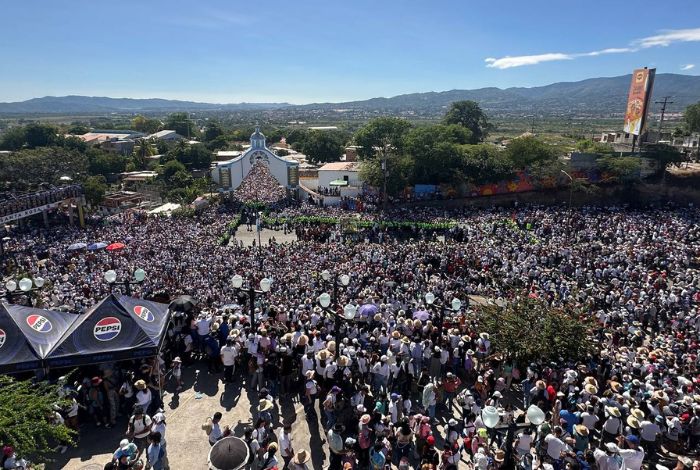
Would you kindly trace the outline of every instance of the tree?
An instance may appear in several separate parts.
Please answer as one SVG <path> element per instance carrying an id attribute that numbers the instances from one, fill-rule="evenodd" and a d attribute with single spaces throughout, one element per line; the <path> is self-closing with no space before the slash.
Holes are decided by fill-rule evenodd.
<path id="1" fill-rule="evenodd" d="M 483 141 L 493 127 L 489 122 L 485 114 L 477 102 L 469 100 L 465 100 L 452 103 L 450 108 L 445 115 L 443 120 L 445 124 L 453 124 L 463 126 L 471 131 L 473 138 L 472 144 Z"/>
<path id="2" fill-rule="evenodd" d="M 403 146 L 405 153 L 414 159 L 414 172 L 411 183 L 428 184 L 452 183 L 463 179 L 460 169 L 461 157 L 460 144 L 468 144 L 472 139 L 471 131 L 458 125 L 433 125 L 413 128 L 406 133 Z"/>
<path id="3" fill-rule="evenodd" d="M 460 147 L 461 153 L 460 172 L 466 180 L 476 185 L 488 183 L 499 182 L 512 177 L 515 171 L 514 165 L 505 152 L 490 144 L 478 144 L 474 145 L 465 145 Z"/>
<path id="4" fill-rule="evenodd" d="M 122 156 L 106 152 L 96 149 L 91 149 L 87 154 L 89 161 L 89 173 L 92 175 L 98 175 L 107 176 L 110 174 L 121 173 L 125 171 L 126 161 Z"/>
<path id="5" fill-rule="evenodd" d="M 169 182 L 175 174 L 181 171 L 186 173 L 186 169 L 183 164 L 176 160 L 171 160 L 164 164 L 160 171 L 162 178 L 167 182 Z"/>
<path id="6" fill-rule="evenodd" d="M 87 174 L 89 162 L 86 154 L 76 151 L 72 151 L 59 147 L 43 147 L 35 149 L 24 149 L 0 159 L 0 182 L 6 190 L 16 190 L 20 191 L 36 189 L 41 183 L 59 184 L 61 176 L 68 176 L 78 181 L 81 176 Z"/>
<path id="7" fill-rule="evenodd" d="M 328 162 L 339 161 L 344 149 L 344 143 L 338 133 L 333 131 L 327 131 L 313 130 L 308 133 L 307 137 L 302 146 L 302 152 L 308 156 L 310 162 L 315 163 L 324 163 Z"/>
<path id="8" fill-rule="evenodd" d="M 687 107 L 684 114 L 684 122 L 689 132 L 700 132 L 700 102 L 694 104 Z"/>
<path id="9" fill-rule="evenodd" d="M 391 195 L 395 195 L 399 193 L 410 183 L 414 170 L 414 160 L 410 157 L 389 152 L 387 155 L 386 168 L 387 194 Z M 383 188 L 384 180 L 384 173 L 382 169 L 382 159 L 376 157 L 375 159 L 365 160 L 361 162 L 360 171 L 360 176 L 363 181 L 376 188 Z"/>
<path id="10" fill-rule="evenodd" d="M 655 145 L 647 147 L 647 150 L 644 154 L 645 157 L 653 159 L 658 162 L 658 171 L 664 171 L 668 165 L 677 165 L 684 161 L 685 161 L 683 154 L 676 148 L 667 144 L 655 144 Z"/>
<path id="11" fill-rule="evenodd" d="M 140 138 L 135 141 L 134 149 L 132 156 L 134 165 L 137 170 L 142 170 L 146 168 L 148 160 L 148 157 L 154 155 L 154 150 L 152 142 L 145 138 Z"/>
<path id="12" fill-rule="evenodd" d="M 186 141 L 182 141 L 177 143 L 173 149 L 169 153 L 168 157 L 175 159 L 187 167 L 190 167 L 194 169 L 205 169 L 210 166 L 212 159 L 212 152 L 203 144 L 188 145 Z"/>
<path id="13" fill-rule="evenodd" d="M 47 420 L 47 416 L 52 416 L 54 412 L 53 405 L 62 406 L 66 404 L 59 395 L 59 389 L 57 385 L 51 385 L 47 382 L 34 383 L 28 380 L 21 381 L 7 376 L 0 376 L 0 442 L 14 448 L 18 455 L 26 456 L 31 455 L 36 461 L 46 461 L 54 451 L 55 442 L 72 443 L 75 433 L 66 426 L 51 423 Z"/>
<path id="14" fill-rule="evenodd" d="M 88 176 L 83 182 L 83 187 L 86 200 L 92 207 L 99 205 L 104 199 L 107 190 L 107 186 L 105 177 L 100 175 L 101 176 Z"/>
<path id="15" fill-rule="evenodd" d="M 640 175 L 641 163 L 639 157 L 630 156 L 626 157 L 614 156 L 608 156 L 597 159 L 598 166 L 605 172 L 608 173 L 608 181 L 616 181 L 628 183 L 639 179 Z"/>
<path id="16" fill-rule="evenodd" d="M 90 128 L 87 126 L 83 124 L 78 122 L 74 122 L 68 127 L 67 132 L 69 134 L 74 135 L 76 136 L 85 134 L 90 132 Z"/>
<path id="17" fill-rule="evenodd" d="M 359 146 L 358 153 L 361 159 L 367 159 L 376 158 L 387 147 L 391 148 L 395 154 L 403 154 L 404 137 L 411 127 L 411 123 L 404 119 L 393 117 L 384 117 L 374 119 L 361 128 L 354 134 L 354 143 Z"/>
<path id="18" fill-rule="evenodd" d="M 523 365 L 540 360 L 544 362 L 556 361 L 560 362 L 559 358 L 566 360 L 579 360 L 585 358 L 590 344 L 587 340 L 589 332 L 589 323 L 582 313 L 569 307 L 559 308 L 551 308 L 544 302 L 538 299 L 527 298 L 515 300 L 504 307 L 492 306 L 482 307 L 478 314 L 480 328 L 490 335 L 490 339 L 494 351 L 501 353 Z"/>
<path id="19" fill-rule="evenodd" d="M 196 135 L 196 130 L 190 118 L 188 113 L 182 112 L 170 114 L 166 120 L 165 127 L 166 129 L 175 130 L 180 135 L 190 138 Z"/>
<path id="20" fill-rule="evenodd" d="M 152 134 L 159 131 L 162 125 L 160 120 L 147 118 L 143 116 L 139 115 L 131 119 L 131 129 L 147 134 Z"/>
<path id="21" fill-rule="evenodd" d="M 56 140 L 58 129 L 55 127 L 50 125 L 38 123 L 30 123 L 25 128 L 25 133 L 27 146 L 31 148 L 42 147 L 52 145 Z"/>
<path id="22" fill-rule="evenodd" d="M 5 150 L 15 151 L 21 149 L 25 145 L 26 141 L 26 132 L 24 126 L 15 126 L 11 127 L 3 133 L 0 139 L 0 149 Z"/>
<path id="23" fill-rule="evenodd" d="M 589 153 L 606 154 L 610 154 L 614 153 L 614 149 L 612 145 L 608 143 L 597 142 L 592 140 L 586 139 L 580 139 L 576 144 L 576 150 L 580 152 Z"/>
<path id="24" fill-rule="evenodd" d="M 558 153 L 556 148 L 540 140 L 533 136 L 523 136 L 511 140 L 506 149 L 506 153 L 516 168 L 525 169 L 534 164 L 540 162 L 546 163 L 556 160 Z"/>
<path id="25" fill-rule="evenodd" d="M 218 121 L 210 120 L 207 125 L 204 134 L 204 140 L 208 142 L 212 141 L 224 135 L 224 131 Z"/>

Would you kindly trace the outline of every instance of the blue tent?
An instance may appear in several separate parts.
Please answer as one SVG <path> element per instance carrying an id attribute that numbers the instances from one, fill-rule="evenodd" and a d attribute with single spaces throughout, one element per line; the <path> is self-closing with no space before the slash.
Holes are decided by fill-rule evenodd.
<path id="1" fill-rule="evenodd" d="M 163 342 L 169 319 L 168 305 L 125 296 L 117 297 L 111 294 L 75 321 L 46 356 L 46 365 L 51 368 L 66 367 L 156 356 Z"/>
<path id="2" fill-rule="evenodd" d="M 78 315 L 55 311 L 38 309 L 16 305 L 0 304 L 0 373 L 8 373 L 19 372 L 36 369 L 42 367 L 44 358 L 56 345 L 67 331 L 78 320 Z"/>

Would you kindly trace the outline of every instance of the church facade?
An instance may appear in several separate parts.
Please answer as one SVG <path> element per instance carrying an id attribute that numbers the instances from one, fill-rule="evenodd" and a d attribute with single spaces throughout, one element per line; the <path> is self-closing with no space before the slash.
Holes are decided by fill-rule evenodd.
<path id="1" fill-rule="evenodd" d="M 256 125 L 256 131 L 251 135 L 249 148 L 242 154 L 232 159 L 226 161 L 216 162 L 211 174 L 212 180 L 217 183 L 221 191 L 227 192 L 235 190 L 241 183 L 256 163 L 261 163 L 267 166 L 270 172 L 283 188 L 295 190 L 299 185 L 299 163 L 294 160 L 287 160 L 276 155 L 266 147 L 265 137 Z"/>

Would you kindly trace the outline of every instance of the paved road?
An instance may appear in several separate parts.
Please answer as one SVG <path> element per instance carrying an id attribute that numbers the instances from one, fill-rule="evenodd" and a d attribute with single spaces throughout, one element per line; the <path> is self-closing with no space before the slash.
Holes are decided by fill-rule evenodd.
<path id="1" fill-rule="evenodd" d="M 297 240 L 297 238 L 294 232 L 286 234 L 284 234 L 282 230 L 263 229 L 260 233 L 260 240 L 263 246 L 267 245 L 272 237 L 274 237 L 278 243 L 285 243 Z M 242 224 L 238 229 L 231 241 L 231 243 L 236 242 L 240 243 L 242 241 L 245 247 L 251 246 L 255 241 L 256 247 L 258 244 L 258 234 L 255 230 L 254 225 L 252 231 L 247 231 L 246 225 Z"/>

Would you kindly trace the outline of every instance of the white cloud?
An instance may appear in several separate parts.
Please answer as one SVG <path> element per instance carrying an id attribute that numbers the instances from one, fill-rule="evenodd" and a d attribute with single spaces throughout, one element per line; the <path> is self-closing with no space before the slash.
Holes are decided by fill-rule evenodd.
<path id="1" fill-rule="evenodd" d="M 507 56 L 500 58 L 494 58 L 492 57 L 485 59 L 486 66 L 492 68 L 504 69 L 529 65 L 533 65 L 546 62 L 565 60 L 570 60 L 581 57 L 594 57 L 609 54 L 632 53 L 644 48 L 659 47 L 665 47 L 677 42 L 700 42 L 700 28 L 692 29 L 670 30 L 663 31 L 659 34 L 639 39 L 632 42 L 630 47 L 614 48 L 608 48 L 595 51 L 579 53 L 549 53 L 532 55 L 516 56 Z M 689 70 L 693 68 L 695 64 L 687 64 L 680 69 L 683 70 Z"/>
<path id="2" fill-rule="evenodd" d="M 643 38 L 635 41 L 632 43 L 644 48 L 655 47 L 660 46 L 665 47 L 677 42 L 700 42 L 700 28 L 693 28 L 695 29 L 665 30 L 660 34 Z"/>
<path id="3" fill-rule="evenodd" d="M 573 58 L 571 55 L 560 53 L 545 53 L 545 54 L 522 56 L 508 56 L 500 58 L 486 58 L 487 67 L 493 68 L 504 69 L 523 66 L 526 65 L 532 65 L 544 62 L 565 60 L 569 60 Z"/>

